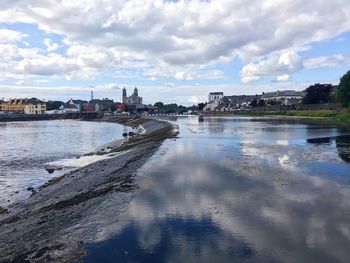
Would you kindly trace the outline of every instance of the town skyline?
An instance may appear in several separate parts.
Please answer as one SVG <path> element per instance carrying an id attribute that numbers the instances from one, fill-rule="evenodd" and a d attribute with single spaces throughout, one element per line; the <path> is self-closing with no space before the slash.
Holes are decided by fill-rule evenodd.
<path id="1" fill-rule="evenodd" d="M 338 0 L 330 3 L 313 0 L 299 5 L 292 1 L 252 1 L 244 6 L 238 1 L 103 1 L 48 2 L 40 1 L 29 3 L 23 0 L 15 1 L 2 1 L 0 16 L 0 49 L 2 54 L 0 66 L 0 96 L 5 97 L 37 97 L 48 100 L 66 100 L 70 98 L 88 98 L 92 88 L 99 97 L 115 98 L 113 94 L 124 86 L 138 86 L 144 95 L 145 102 L 150 103 L 157 101 L 171 102 L 169 98 L 180 104 L 189 105 L 203 101 L 209 91 L 222 91 L 233 95 L 258 93 L 277 90 L 302 90 L 314 83 L 325 83 L 338 84 L 340 76 L 346 71 L 350 61 L 348 47 L 350 43 L 350 3 Z"/>

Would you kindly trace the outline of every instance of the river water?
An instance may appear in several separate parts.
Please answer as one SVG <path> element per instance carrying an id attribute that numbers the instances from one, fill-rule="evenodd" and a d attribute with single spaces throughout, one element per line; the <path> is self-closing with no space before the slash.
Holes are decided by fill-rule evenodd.
<path id="1" fill-rule="evenodd" d="M 179 138 L 165 141 L 159 150 L 137 173 L 138 188 L 124 211 L 118 213 L 113 225 L 101 232 L 100 242 L 85 244 L 88 254 L 81 262 L 350 262 L 350 136 L 338 128 L 294 121 L 258 118 L 211 117 L 200 119 L 196 117 L 186 117 L 172 120 L 179 127 L 180 133 Z"/>
<path id="2" fill-rule="evenodd" d="M 11 203 L 20 199 L 28 197 L 31 193 L 26 189 L 29 187 L 37 188 L 53 177 L 59 176 L 75 168 L 93 161 L 93 157 L 76 159 L 79 156 L 94 151 L 100 146 L 115 140 L 122 138 L 122 134 L 126 127 L 116 124 L 100 122 L 88 122 L 69 120 L 57 120 L 53 121 L 17 122 L 0 123 L 0 140 L 1 144 L 0 165 L 0 206 L 6 206 Z M 62 170 L 57 170 L 50 175 L 45 168 L 49 165 L 57 165 L 62 166 Z"/>

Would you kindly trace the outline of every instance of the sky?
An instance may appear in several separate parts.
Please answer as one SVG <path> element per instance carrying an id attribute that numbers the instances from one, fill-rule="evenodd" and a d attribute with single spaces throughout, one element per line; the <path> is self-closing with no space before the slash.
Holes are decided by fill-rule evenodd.
<path id="1" fill-rule="evenodd" d="M 209 91 L 223 91 L 225 95 L 256 94 L 266 91 L 293 89 L 302 90 L 315 83 L 338 83 L 340 77 L 350 69 L 350 0 L 201 0 L 183 0 L 177 1 L 147 0 L 0 0 L 0 99 L 34 97 L 47 100 L 89 99 L 92 89 L 96 98 L 110 98 L 120 102 L 122 89 L 125 85 L 130 95 L 136 85 L 145 103 L 163 102 L 190 105 L 206 101 Z"/>

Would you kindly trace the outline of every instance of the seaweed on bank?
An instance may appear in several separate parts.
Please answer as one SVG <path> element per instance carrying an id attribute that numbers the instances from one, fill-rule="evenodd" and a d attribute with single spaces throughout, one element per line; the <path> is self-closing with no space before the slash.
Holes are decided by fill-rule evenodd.
<path id="1" fill-rule="evenodd" d="M 119 152 L 123 151 L 128 150 L 139 145 L 154 142 L 159 142 L 168 138 L 172 138 L 177 136 L 178 133 L 177 133 L 173 131 L 173 126 L 169 125 L 149 134 L 138 136 L 131 138 L 120 146 L 113 149 L 111 152 Z"/>
<path id="2" fill-rule="evenodd" d="M 61 176 L 55 177 L 51 179 L 46 183 L 43 185 L 38 188 L 41 189 L 42 189 L 54 184 L 58 183 L 59 182 L 63 179 L 65 175 L 63 175 Z"/>
<path id="3" fill-rule="evenodd" d="M 0 214 L 3 213 L 5 213 L 7 210 L 1 206 L 0 207 Z"/>

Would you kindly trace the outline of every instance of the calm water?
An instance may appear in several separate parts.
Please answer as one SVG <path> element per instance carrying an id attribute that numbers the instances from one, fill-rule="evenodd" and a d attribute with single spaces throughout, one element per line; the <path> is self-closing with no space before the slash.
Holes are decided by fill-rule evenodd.
<path id="1" fill-rule="evenodd" d="M 180 138 L 166 141 L 158 152 L 138 171 L 137 178 L 138 189 L 123 211 L 117 211 L 113 225 L 109 225 L 99 231 L 99 242 L 86 244 L 89 254 L 81 261 L 86 262 L 350 262 L 350 137 L 333 127 L 316 126 L 302 123 L 248 118 L 206 118 L 199 120 L 196 116 L 174 120 L 180 130 Z"/>
<path id="2" fill-rule="evenodd" d="M 68 120 L 63 121 L 12 122 L 6 123 L 0 123 L 0 140 L 1 144 L 0 165 L 0 205 L 5 206 L 10 203 L 27 196 L 31 193 L 25 189 L 28 187 L 38 187 L 53 177 L 58 176 L 72 169 L 71 165 L 49 175 L 45 168 L 51 162 L 58 161 L 64 165 L 70 161 L 70 159 L 79 165 L 76 157 L 93 151 L 100 146 L 116 139 L 120 139 L 123 131 L 125 127 L 119 124 L 87 122 Z"/>

